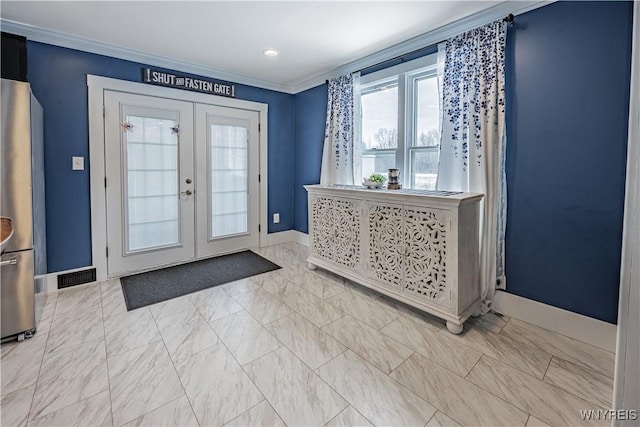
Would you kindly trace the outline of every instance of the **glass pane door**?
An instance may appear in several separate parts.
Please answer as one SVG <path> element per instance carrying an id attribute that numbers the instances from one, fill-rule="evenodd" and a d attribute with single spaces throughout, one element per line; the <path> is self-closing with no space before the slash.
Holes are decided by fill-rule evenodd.
<path id="1" fill-rule="evenodd" d="M 125 127 L 126 149 L 126 183 L 125 202 L 127 206 L 125 223 L 127 234 L 126 253 L 176 245 L 180 243 L 180 222 L 178 168 L 178 127 L 177 120 L 127 115 Z"/>
<path id="2" fill-rule="evenodd" d="M 112 277 L 155 267 L 257 247 L 259 242 L 259 112 L 242 109 L 201 104 L 105 90 L 105 168 L 106 172 L 107 262 L 108 275 Z"/>
<path id="3" fill-rule="evenodd" d="M 245 125 L 219 124 L 213 123 L 210 127 L 210 162 L 211 166 L 210 177 L 211 198 L 210 203 L 210 230 L 209 237 L 213 239 L 248 232 L 248 208 L 247 204 L 248 190 L 248 129 Z"/>
<path id="4" fill-rule="evenodd" d="M 258 227 L 258 208 L 259 204 L 258 179 L 259 163 L 258 112 L 203 104 L 197 104 L 195 112 L 196 116 L 196 165 L 198 189 L 196 195 L 196 222 L 197 257 L 212 256 L 257 246 L 259 238 Z"/>
<path id="5" fill-rule="evenodd" d="M 194 162 L 193 154 L 194 144 L 194 108 L 193 103 L 112 91 L 105 91 L 105 140 L 107 243 L 107 267 L 109 276 L 115 276 L 195 258 L 195 227 Z"/>

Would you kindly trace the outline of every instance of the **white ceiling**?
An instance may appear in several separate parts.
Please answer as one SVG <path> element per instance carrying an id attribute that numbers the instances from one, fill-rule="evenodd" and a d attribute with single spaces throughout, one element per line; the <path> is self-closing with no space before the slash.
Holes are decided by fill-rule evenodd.
<path id="1" fill-rule="evenodd" d="M 326 75 L 339 67 L 499 4 L 501 1 L 197 1 L 1 1 L 0 15 L 4 24 L 12 21 L 46 30 L 197 66 L 202 69 L 227 73 L 251 79 L 264 87 L 295 88 Z M 278 49 L 281 54 L 273 59 L 261 53 L 268 48 Z"/>

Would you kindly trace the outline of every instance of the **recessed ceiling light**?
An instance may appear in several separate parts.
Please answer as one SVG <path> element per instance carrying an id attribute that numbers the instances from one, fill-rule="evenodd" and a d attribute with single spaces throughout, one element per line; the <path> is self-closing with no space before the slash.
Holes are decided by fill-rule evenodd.
<path id="1" fill-rule="evenodd" d="M 274 49 L 267 49 L 263 51 L 263 54 L 267 56 L 274 57 L 279 55 L 279 51 L 278 51 Z"/>

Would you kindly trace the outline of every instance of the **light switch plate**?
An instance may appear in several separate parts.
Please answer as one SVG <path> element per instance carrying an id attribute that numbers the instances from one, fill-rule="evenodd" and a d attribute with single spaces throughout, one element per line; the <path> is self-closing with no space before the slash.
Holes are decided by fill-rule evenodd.
<path id="1" fill-rule="evenodd" d="M 280 217 L 279 213 L 274 213 L 273 216 L 273 223 L 276 224 L 280 222 Z"/>
<path id="2" fill-rule="evenodd" d="M 84 170 L 84 157 L 74 156 L 72 158 L 72 170 Z"/>

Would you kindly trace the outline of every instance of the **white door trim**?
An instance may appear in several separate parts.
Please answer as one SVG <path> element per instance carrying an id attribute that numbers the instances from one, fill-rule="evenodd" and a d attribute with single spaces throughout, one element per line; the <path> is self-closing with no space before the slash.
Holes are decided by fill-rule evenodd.
<path id="1" fill-rule="evenodd" d="M 118 91 L 165 98 L 255 111 L 259 112 L 260 128 L 259 136 L 260 170 L 261 179 L 259 186 L 259 215 L 261 227 L 259 235 L 259 247 L 267 246 L 268 227 L 267 184 L 268 171 L 267 166 L 268 154 L 268 105 L 261 103 L 193 92 L 91 75 L 87 75 L 89 125 L 89 153 L 90 175 L 92 264 L 96 269 L 97 281 L 107 280 L 107 260 L 106 256 L 107 236 L 105 177 L 105 154 L 104 149 L 105 139 L 103 115 L 104 95 L 105 90 Z"/>

